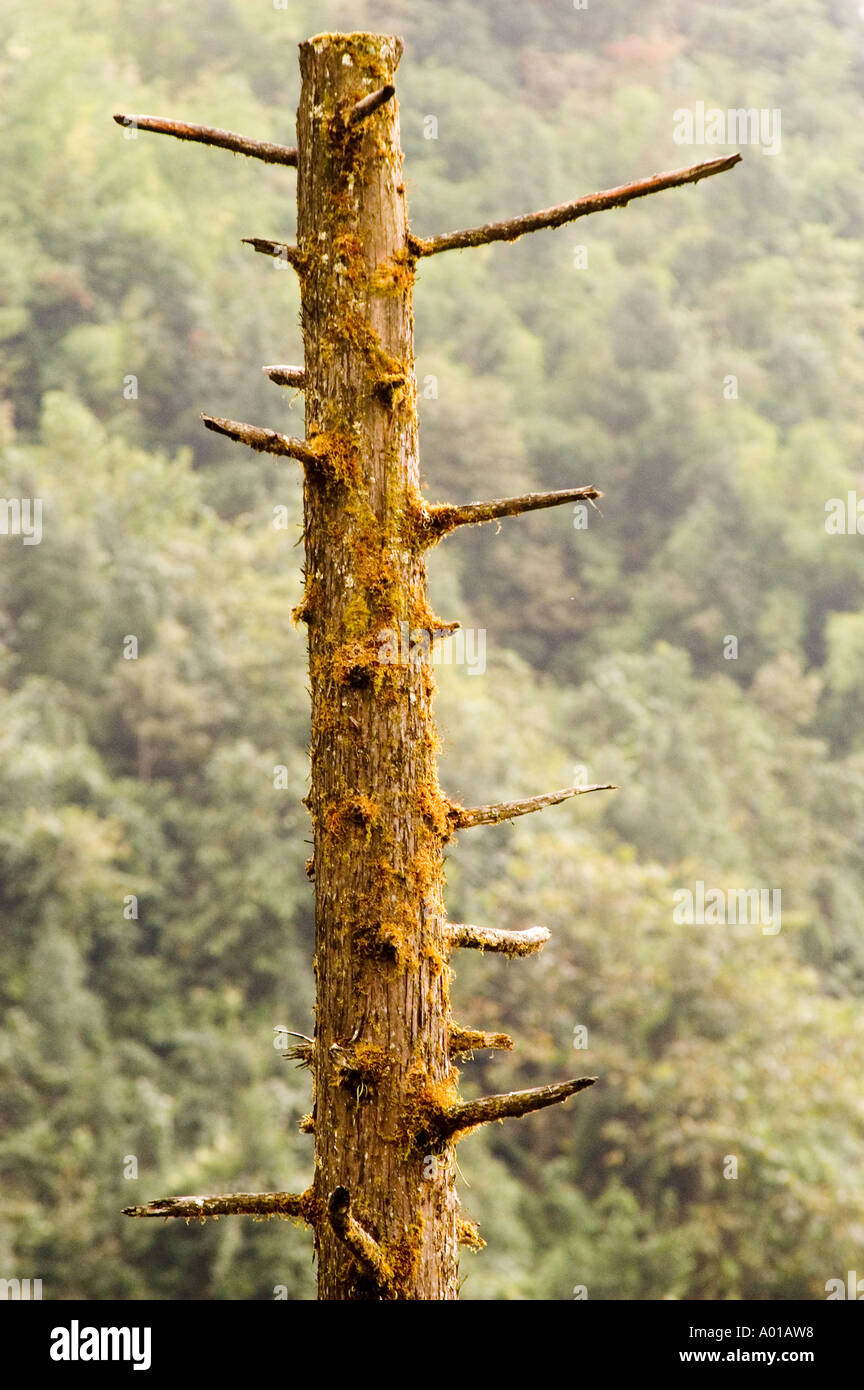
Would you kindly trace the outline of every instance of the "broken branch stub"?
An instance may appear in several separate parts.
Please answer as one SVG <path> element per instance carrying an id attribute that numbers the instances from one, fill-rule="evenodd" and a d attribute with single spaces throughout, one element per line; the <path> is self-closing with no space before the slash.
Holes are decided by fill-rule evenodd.
<path id="1" fill-rule="evenodd" d="M 487 950 L 501 954 L 511 958 L 524 957 L 540 951 L 550 937 L 549 929 L 538 926 L 519 931 L 492 928 L 463 924 L 448 923 L 445 929 L 448 945 L 452 948 Z"/>

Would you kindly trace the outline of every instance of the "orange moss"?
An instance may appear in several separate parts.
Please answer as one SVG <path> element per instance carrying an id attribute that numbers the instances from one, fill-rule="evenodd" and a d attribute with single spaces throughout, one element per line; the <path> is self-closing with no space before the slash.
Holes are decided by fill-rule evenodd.
<path id="1" fill-rule="evenodd" d="M 359 288 L 365 281 L 365 264 L 363 256 L 363 244 L 360 238 L 355 232 L 346 229 L 337 233 L 333 240 L 332 251 L 334 266 L 337 270 L 341 266 L 343 272 L 355 288 Z"/>
<path id="2" fill-rule="evenodd" d="M 292 623 L 296 626 L 303 622 L 308 623 L 320 604 L 321 592 L 321 587 L 318 581 L 308 574 L 304 582 L 304 592 L 300 603 L 293 608 L 290 615 Z"/>
<path id="3" fill-rule="evenodd" d="M 381 1243 L 382 1252 L 393 1273 L 397 1299 L 400 1292 L 410 1287 L 416 1276 L 422 1250 L 425 1231 L 425 1220 L 421 1213 L 408 1229 L 403 1237 L 397 1241 Z"/>
<path id="4" fill-rule="evenodd" d="M 486 1247 L 486 1243 L 480 1234 L 478 1225 L 473 1221 L 460 1217 L 457 1220 L 457 1240 L 459 1245 L 478 1251 Z"/>
<path id="5" fill-rule="evenodd" d="M 407 1147 L 406 1152 L 412 1151 L 426 1153 L 440 1147 L 440 1120 L 444 1112 L 458 1100 L 457 1084 L 459 1072 L 451 1067 L 449 1078 L 442 1080 L 431 1079 L 422 1063 L 414 1063 L 406 1081 L 406 1101 L 401 1120 L 401 1125 Z"/>
<path id="6" fill-rule="evenodd" d="M 421 950 L 420 958 L 428 962 L 431 966 L 433 977 L 436 978 L 443 972 L 451 973 L 445 955 L 437 944 L 433 941 L 427 941 Z"/>
<path id="7" fill-rule="evenodd" d="M 362 471 L 357 442 L 351 434 L 343 430 L 330 430 L 320 432 L 308 441 L 308 447 L 318 460 L 320 465 L 327 475 L 343 485 L 357 487 L 362 480 Z"/>
<path id="8" fill-rule="evenodd" d="M 303 1192 L 300 1197 L 300 1205 L 301 1219 L 314 1228 L 318 1227 L 325 1218 L 323 1205 L 312 1187 Z"/>
<path id="9" fill-rule="evenodd" d="M 414 285 L 416 260 L 407 249 L 403 249 L 390 260 L 384 260 L 377 265 L 370 278 L 369 283 L 373 292 L 389 295 L 401 296 L 410 293 Z"/>
<path id="10" fill-rule="evenodd" d="M 422 900 L 430 896 L 441 874 L 441 858 L 439 854 L 432 851 L 425 845 L 418 848 L 408 866 L 408 877 L 414 891 L 420 895 Z"/>
<path id="11" fill-rule="evenodd" d="M 339 1050 L 332 1084 L 341 1086 L 353 1092 L 358 1105 L 383 1080 L 396 1064 L 396 1058 L 384 1048 L 370 1043 L 360 1043 L 354 1046 Z"/>
<path id="12" fill-rule="evenodd" d="M 376 803 L 363 793 L 354 793 L 341 800 L 330 803 L 324 811 L 323 822 L 328 834 L 333 837 L 340 837 L 349 825 L 360 826 L 366 829 L 368 838 L 372 828 L 379 819 L 379 809 Z"/>
<path id="13" fill-rule="evenodd" d="M 379 336 L 361 313 L 352 310 L 347 312 L 338 326 L 338 335 L 364 357 L 370 370 L 373 388 L 380 387 L 391 393 L 403 387 L 408 377 L 405 365 L 398 358 L 383 347 Z"/>
<path id="14" fill-rule="evenodd" d="M 449 1050 L 451 1056 L 468 1053 L 476 1049 L 494 1048 L 504 1050 L 512 1050 L 514 1046 L 513 1040 L 508 1035 L 501 1033 L 487 1033 L 482 1030 L 468 1029 L 452 1023 L 450 1030 L 450 1039 Z"/>
<path id="15" fill-rule="evenodd" d="M 356 949 L 363 956 L 406 969 L 415 969 L 419 961 L 413 948 L 413 942 L 416 925 L 413 915 L 407 907 L 386 918 L 378 918 L 374 902 L 370 900 L 368 906 L 368 915 L 364 915 L 365 919 L 355 930 L 353 937 Z"/>
<path id="16" fill-rule="evenodd" d="M 363 640 L 356 638 L 336 647 L 331 653 L 328 661 L 329 673 L 334 681 L 340 685 L 356 685 L 361 683 L 363 675 L 367 681 L 371 678 L 374 667 L 378 665 L 378 643 L 375 643 L 374 651 L 370 650 L 369 639 Z"/>
<path id="17" fill-rule="evenodd" d="M 436 776 L 420 783 L 417 789 L 417 804 L 421 814 L 436 832 L 445 840 L 450 837 L 450 823 L 449 818 L 450 802 L 440 789 Z"/>

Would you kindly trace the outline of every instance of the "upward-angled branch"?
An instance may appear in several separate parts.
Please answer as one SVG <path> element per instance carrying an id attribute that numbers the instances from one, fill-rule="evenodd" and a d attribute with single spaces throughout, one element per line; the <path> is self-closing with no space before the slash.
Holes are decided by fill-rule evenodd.
<path id="1" fill-rule="evenodd" d="M 510 1093 L 489 1096 L 456 1104 L 440 1113 L 433 1127 L 434 1136 L 439 1140 L 451 1138 L 478 1125 L 507 1118 L 518 1117 L 567 1100 L 571 1096 L 593 1085 L 597 1077 L 583 1077 L 556 1084 Z"/>
<path id="2" fill-rule="evenodd" d="M 559 490 L 546 493 L 532 493 L 484 502 L 475 502 L 464 504 L 444 504 L 427 508 L 419 517 L 420 527 L 431 545 L 458 526 L 477 524 L 573 502 L 585 501 L 592 505 L 604 495 L 593 484 L 576 488 Z"/>
<path id="3" fill-rule="evenodd" d="M 350 126 L 360 123 L 377 110 L 395 95 L 395 87 L 389 84 L 376 91 L 358 100 L 348 113 L 346 123 Z"/>
<path id="4" fill-rule="evenodd" d="M 451 829 L 455 831 L 483 824 L 495 824 L 560 803 L 570 798 L 602 790 L 617 790 L 615 784 L 594 784 L 586 786 L 573 787 L 521 800 L 469 808 L 451 804 L 448 819 Z"/>
<path id="5" fill-rule="evenodd" d="M 625 207 L 630 201 L 670 188 L 697 182 L 704 178 L 729 170 L 742 159 L 740 153 L 694 166 L 657 175 L 605 191 L 588 195 L 575 201 L 507 220 L 426 238 L 409 237 L 410 250 L 417 256 L 429 256 L 446 250 L 473 247 L 497 241 L 513 241 L 527 233 L 560 226 L 592 213 L 616 207 Z"/>
<path id="6" fill-rule="evenodd" d="M 279 144 L 251 139 L 242 135 L 221 129 L 143 115 L 131 116 L 117 113 L 113 120 L 123 126 L 170 135 L 178 139 L 202 143 L 227 149 L 245 156 L 257 158 L 266 162 L 297 166 L 297 149 Z"/>
<path id="7" fill-rule="evenodd" d="M 201 414 L 201 418 L 206 427 L 211 430 L 243 443 L 257 451 L 290 457 L 313 467 L 321 461 L 300 439 L 283 435 L 275 431 L 235 421 Z"/>
<path id="8" fill-rule="evenodd" d="M 194 1195 L 174 1197 L 153 1201 L 144 1205 L 127 1207 L 122 1214 L 136 1218 L 175 1217 L 189 1219 L 202 1219 L 214 1216 L 238 1214 L 247 1215 L 284 1216 L 309 1221 L 307 1205 L 308 1194 L 297 1195 L 284 1192 L 265 1193 L 238 1193 L 202 1196 Z"/>
<path id="9" fill-rule="evenodd" d="M 540 951 L 551 935 L 547 928 L 538 926 L 519 931 L 514 931 L 463 924 L 448 923 L 445 928 L 446 943 L 452 948 L 488 950 L 513 958 L 524 957 Z"/>

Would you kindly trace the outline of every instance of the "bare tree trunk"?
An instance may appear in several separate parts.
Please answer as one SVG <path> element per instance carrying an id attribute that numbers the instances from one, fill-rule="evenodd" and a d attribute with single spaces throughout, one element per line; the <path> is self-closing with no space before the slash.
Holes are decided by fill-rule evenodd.
<path id="1" fill-rule="evenodd" d="M 408 227 L 393 79 L 403 46 L 394 36 L 324 34 L 300 45 L 302 84 L 296 150 L 221 130 L 153 117 L 116 116 L 118 122 L 298 168 L 298 245 L 248 237 L 255 250 L 291 264 L 300 278 L 305 364 L 264 368 L 274 383 L 306 390 L 306 440 L 219 417 L 203 416 L 205 425 L 251 447 L 298 461 L 304 467 L 305 592 L 295 616 L 308 624 L 312 711 L 310 808 L 314 827 L 316 1034 L 289 1052 L 312 1069 L 314 1114 L 302 1127 L 315 1133 L 315 1173 L 307 1192 L 170 1197 L 126 1210 L 134 1217 L 284 1216 L 312 1226 L 318 1258 L 319 1297 L 326 1300 L 456 1299 L 458 1244 L 482 1245 L 475 1227 L 459 1216 L 453 1142 L 478 1124 L 519 1116 L 562 1102 L 594 1083 L 590 1077 L 467 1102 L 459 1100 L 454 1059 L 476 1048 L 511 1048 L 509 1036 L 457 1026 L 450 1012 L 448 954 L 457 949 L 492 950 L 518 960 L 541 949 L 550 934 L 540 926 L 521 932 L 445 922 L 443 891 L 443 847 L 455 832 L 510 819 L 610 785 L 568 788 L 498 805 L 459 808 L 438 787 L 430 642 L 458 625 L 434 618 L 426 598 L 425 550 L 457 528 L 602 495 L 592 486 L 473 503 L 429 506 L 420 495 L 412 298 L 415 263 L 421 256 L 518 237 L 730 169 L 740 157 L 732 156 L 622 186 L 534 214 L 421 240 Z"/>
<path id="2" fill-rule="evenodd" d="M 312 706 L 312 792 L 316 916 L 315 1193 L 323 1208 L 336 1188 L 347 1187 L 355 1214 L 398 1276 L 400 1297 L 437 1300 L 457 1297 L 457 1204 L 452 1153 L 430 1163 L 413 1142 L 410 1115 L 425 1099 L 456 1100 L 456 1077 L 448 1056 L 450 1013 L 442 893 L 443 805 L 437 782 L 429 665 L 402 661 L 405 630 L 435 627 L 426 603 L 424 550 L 414 521 L 419 487 L 418 435 L 413 348 L 412 265 L 406 252 L 408 230 L 396 102 L 352 125 L 347 118 L 358 97 L 391 85 L 402 44 L 391 37 L 355 35 L 318 38 L 301 45 L 302 94 L 298 116 L 298 241 L 304 264 L 302 281 L 307 443 L 322 450 L 322 467 L 306 473 L 305 510 L 307 573 L 303 615 L 308 623 Z M 328 1222 L 316 1229 L 321 1299 L 380 1297 L 374 1283 L 358 1269 Z"/>

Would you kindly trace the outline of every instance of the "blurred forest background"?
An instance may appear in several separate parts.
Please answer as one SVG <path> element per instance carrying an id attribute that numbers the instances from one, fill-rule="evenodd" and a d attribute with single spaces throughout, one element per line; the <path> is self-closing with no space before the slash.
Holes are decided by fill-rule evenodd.
<path id="1" fill-rule="evenodd" d="M 213 0 L 209 4 L 6 1 L 0 20 L 0 287 L 2 496 L 44 499 L 42 544 L 0 535 L 0 848 L 3 948 L 0 963 L 0 1275 L 43 1278 L 45 1298 L 271 1299 L 315 1297 L 310 1237 L 280 1222 L 130 1223 L 121 1206 L 173 1193 L 305 1187 L 313 1148 L 296 1126 L 309 1105 L 309 1078 L 272 1048 L 275 1025 L 312 1033 L 312 893 L 308 879 L 306 634 L 289 620 L 301 592 L 299 467 L 248 452 L 200 427 L 200 410 L 302 434 L 302 398 L 272 386 L 261 364 L 302 361 L 297 280 L 241 244 L 242 236 L 293 238 L 295 172 L 115 126 L 114 111 L 168 115 L 293 144 L 298 40 L 327 28 L 393 30 L 406 39 L 398 90 L 413 229 L 423 235 L 502 218 L 726 152 L 673 143 L 673 112 L 688 106 L 781 109 L 782 151 L 748 147 L 734 172 L 554 231 L 421 264 L 415 299 L 426 497 L 444 502 L 596 482 L 606 499 L 581 530 L 567 508 L 458 534 L 430 559 L 436 612 L 487 632 L 486 674 L 439 667 L 444 788 L 469 805 L 570 785 L 576 768 L 622 789 L 462 837 L 447 861 L 451 919 L 553 930 L 546 952 L 526 964 L 459 957 L 453 995 L 461 1022 L 512 1032 L 518 1049 L 465 1063 L 462 1091 L 504 1090 L 590 1072 L 602 1082 L 574 1105 L 479 1134 L 460 1147 L 461 1199 L 489 1243 L 462 1261 L 464 1299 L 595 1299 L 824 1299 L 826 1280 L 862 1268 L 864 1135 L 864 539 L 826 533 L 825 501 L 863 488 L 864 16 L 851 0 L 656 0 L 393 3 Z M 674 925 L 673 893 L 696 884 L 782 890 L 783 928 Z"/>

